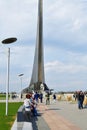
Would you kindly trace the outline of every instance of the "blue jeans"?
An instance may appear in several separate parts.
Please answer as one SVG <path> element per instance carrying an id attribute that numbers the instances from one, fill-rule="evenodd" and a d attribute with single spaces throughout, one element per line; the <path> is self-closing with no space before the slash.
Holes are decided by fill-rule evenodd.
<path id="1" fill-rule="evenodd" d="M 80 110 L 81 106 L 81 102 L 82 101 L 78 100 L 78 107 Z"/>

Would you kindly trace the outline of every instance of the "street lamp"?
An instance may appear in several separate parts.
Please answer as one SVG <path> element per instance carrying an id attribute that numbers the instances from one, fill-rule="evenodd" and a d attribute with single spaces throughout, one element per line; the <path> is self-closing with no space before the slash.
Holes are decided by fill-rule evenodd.
<path id="1" fill-rule="evenodd" d="M 8 52 L 7 66 L 7 76 L 6 89 L 6 115 L 8 115 L 8 97 L 9 83 L 9 77 L 10 63 L 10 49 L 9 47 L 7 52 Z M 11 38 L 8 38 L 2 41 L 3 44 L 10 44 L 16 41 L 18 39 L 14 37 Z"/>
<path id="2" fill-rule="evenodd" d="M 22 76 L 25 74 L 19 74 L 18 76 L 20 77 L 21 83 L 21 100 L 22 98 Z"/>

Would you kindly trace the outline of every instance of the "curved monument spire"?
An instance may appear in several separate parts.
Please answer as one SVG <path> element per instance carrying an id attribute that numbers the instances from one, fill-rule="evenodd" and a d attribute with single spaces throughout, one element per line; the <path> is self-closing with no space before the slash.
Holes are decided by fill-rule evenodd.
<path id="1" fill-rule="evenodd" d="M 34 61 L 32 75 L 30 83 L 30 87 L 29 85 L 30 88 L 33 84 L 34 86 L 34 88 L 39 89 L 38 86 L 40 86 L 41 83 L 45 83 L 44 68 L 44 59 L 43 48 L 44 50 L 43 45 L 43 0 L 39 0 L 38 5 L 38 14 L 37 29 L 36 44 L 35 52 Z"/>

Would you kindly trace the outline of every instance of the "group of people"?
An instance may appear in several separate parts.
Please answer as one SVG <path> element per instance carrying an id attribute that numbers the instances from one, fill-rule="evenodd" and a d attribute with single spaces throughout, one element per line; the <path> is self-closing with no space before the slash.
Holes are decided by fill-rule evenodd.
<path id="1" fill-rule="evenodd" d="M 36 116 L 38 115 L 37 110 L 36 108 L 38 104 L 36 100 L 34 98 L 31 93 L 27 94 L 26 93 L 26 98 L 24 100 L 24 106 L 25 112 L 32 112 L 33 115 Z"/>
<path id="2" fill-rule="evenodd" d="M 43 95 L 41 92 L 40 95 L 37 91 L 36 93 L 30 93 L 26 94 L 26 98 L 24 100 L 24 108 L 26 112 L 30 112 L 31 111 L 34 116 L 37 116 L 38 115 L 37 110 L 37 106 L 40 98 L 40 102 L 42 103 Z"/>
<path id="3" fill-rule="evenodd" d="M 82 91 L 77 91 L 74 95 L 76 101 L 77 99 L 78 105 L 78 109 L 83 109 L 83 105 L 84 99 L 85 95 L 84 97 L 84 92 Z"/>
<path id="4" fill-rule="evenodd" d="M 34 95 L 34 98 L 38 103 L 40 99 L 41 104 L 43 101 L 43 94 L 41 93 L 36 92 Z"/>

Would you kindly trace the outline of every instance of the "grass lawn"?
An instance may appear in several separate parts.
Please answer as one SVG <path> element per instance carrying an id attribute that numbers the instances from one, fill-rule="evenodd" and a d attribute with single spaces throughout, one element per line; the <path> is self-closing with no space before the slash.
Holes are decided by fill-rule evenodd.
<path id="1" fill-rule="evenodd" d="M 12 126 L 13 122 L 14 123 L 16 116 L 17 111 L 19 107 L 24 103 L 20 102 L 15 102 L 17 103 L 13 102 L 15 103 L 8 103 L 8 116 L 5 115 L 6 104 L 4 103 L 0 103 L 0 130 L 10 130 Z"/>
<path id="2" fill-rule="evenodd" d="M 6 98 L 6 94 L 0 94 L 0 100 L 5 100 Z M 8 99 L 10 96 L 9 94 Z"/>

